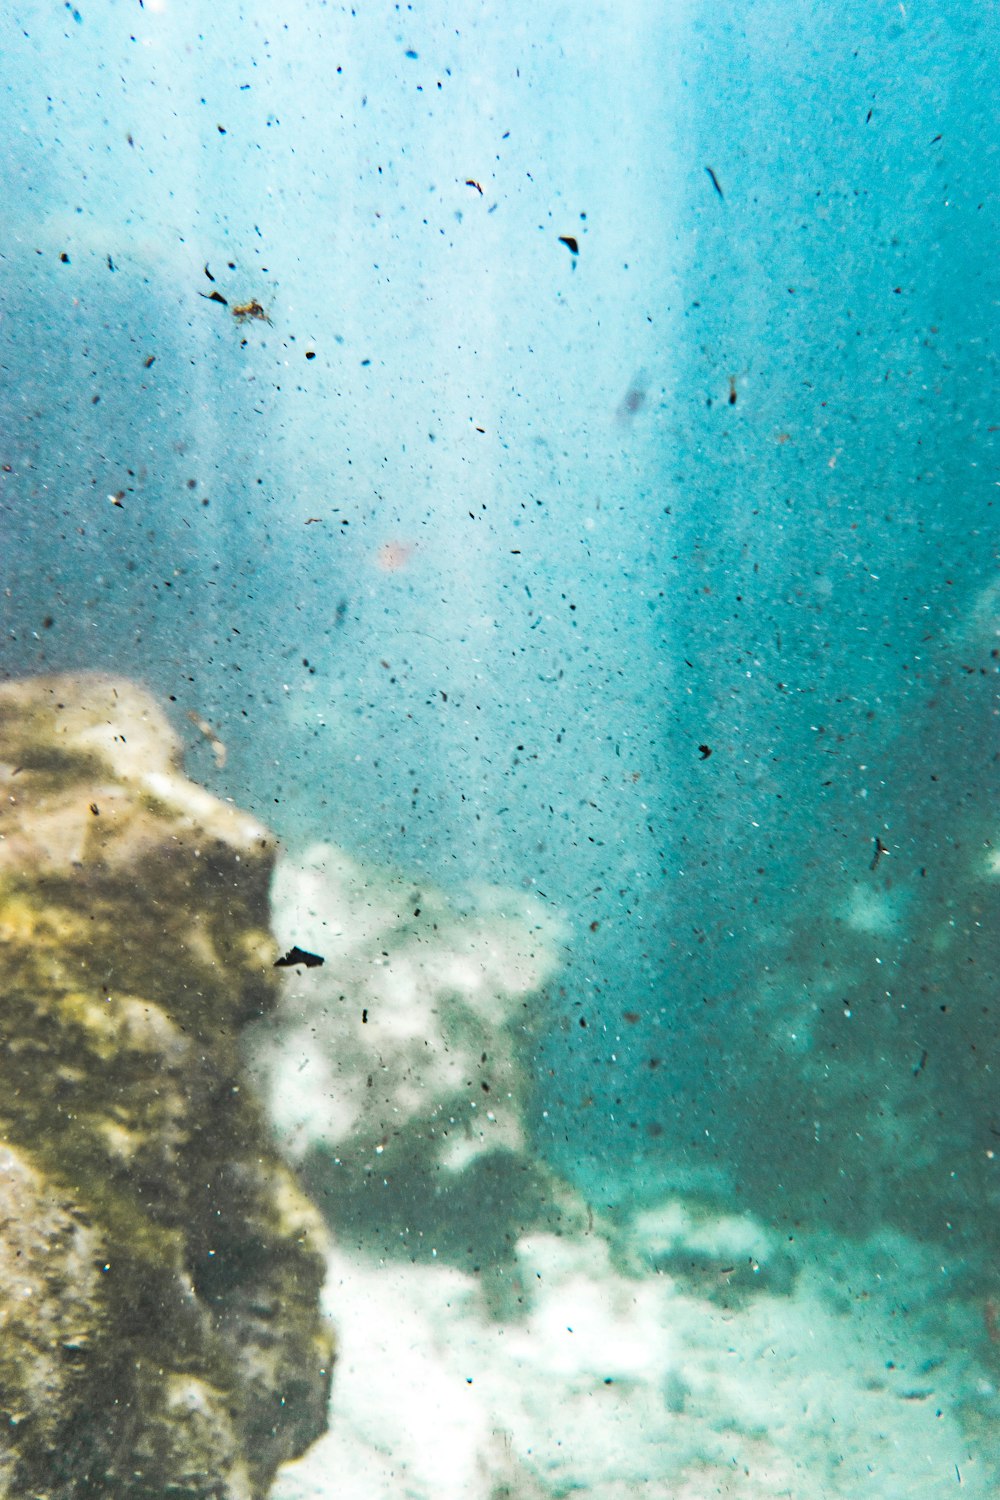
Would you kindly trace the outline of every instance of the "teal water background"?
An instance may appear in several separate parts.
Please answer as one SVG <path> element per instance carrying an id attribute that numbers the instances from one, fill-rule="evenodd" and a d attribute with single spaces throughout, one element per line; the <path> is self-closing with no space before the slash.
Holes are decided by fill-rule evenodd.
<path id="1" fill-rule="evenodd" d="M 928 1084 L 911 1126 L 959 1153 L 982 1154 L 992 1061 L 995 940 L 987 918 L 946 957 L 928 946 L 996 823 L 995 636 L 966 624 L 995 570 L 997 470 L 997 18 L 988 6 L 864 4 L 629 5 L 266 7 L 148 3 L 9 6 L 1 23 L 0 82 L 7 124 L 0 251 L 4 672 L 102 668 L 136 675 L 169 701 L 194 776 L 260 814 L 294 849 L 321 837 L 460 891 L 474 879 L 533 889 L 572 923 L 563 977 L 534 1018 L 539 1142 L 580 1181 L 632 1195 L 674 1179 L 776 1202 L 811 1190 L 817 1166 L 799 1053 L 774 1050 L 763 975 L 787 974 L 781 1005 L 807 1004 L 818 969 L 843 973 L 834 1005 L 856 1005 L 862 958 L 828 926 L 850 893 L 873 886 L 905 997 L 891 1066 Z M 861 1099 L 881 1090 L 886 1036 L 877 1026 L 848 1058 Z M 979 1225 L 991 1203 L 977 1176 L 953 1189 Z M 188 713 L 210 724 L 228 752 L 221 768 Z M 940 1008 L 964 992 L 972 1001 L 943 1034 Z M 271 320 L 236 321 L 232 307 L 257 300 Z M 875 837 L 890 851 L 872 871 Z"/>

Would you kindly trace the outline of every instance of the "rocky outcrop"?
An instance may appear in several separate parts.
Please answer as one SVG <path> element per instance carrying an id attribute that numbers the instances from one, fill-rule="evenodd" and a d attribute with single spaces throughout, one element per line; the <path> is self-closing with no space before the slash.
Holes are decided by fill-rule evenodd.
<path id="1" fill-rule="evenodd" d="M 318 1311 L 326 1248 L 321 1220 L 269 1143 L 264 1121 L 240 1071 L 240 1028 L 270 1010 L 277 999 L 267 905 L 274 846 L 261 825 L 187 781 L 178 769 L 178 741 L 147 694 L 127 682 L 83 675 L 12 682 L 0 693 L 0 1497 L 120 1496 L 122 1500 L 255 1500 L 266 1493 L 278 1464 L 302 1452 L 325 1427 L 333 1344 Z"/>
<path id="2" fill-rule="evenodd" d="M 248 1032 L 247 1059 L 283 1148 L 297 1164 L 340 1239 L 350 1237 L 377 1256 L 442 1259 L 464 1266 L 497 1268 L 529 1225 L 565 1229 L 581 1218 L 581 1202 L 534 1153 L 527 1128 L 531 1043 L 535 1040 L 544 987 L 558 968 L 562 930 L 557 919 L 527 893 L 480 886 L 451 898 L 428 884 L 360 865 L 333 845 L 315 845 L 300 860 L 280 862 L 272 890 L 274 927 L 285 948 L 302 947 L 324 963 L 287 968 L 280 1006 L 268 1020 Z"/>

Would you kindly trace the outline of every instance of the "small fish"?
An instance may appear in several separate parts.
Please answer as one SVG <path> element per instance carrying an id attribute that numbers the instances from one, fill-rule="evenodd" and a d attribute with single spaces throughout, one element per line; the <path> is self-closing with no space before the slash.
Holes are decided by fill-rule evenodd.
<path id="1" fill-rule="evenodd" d="M 283 967 L 302 966 L 308 968 L 322 966 L 326 960 L 321 956 L 316 955 L 300 948 L 296 944 L 287 953 L 273 963 L 273 967 Z"/>

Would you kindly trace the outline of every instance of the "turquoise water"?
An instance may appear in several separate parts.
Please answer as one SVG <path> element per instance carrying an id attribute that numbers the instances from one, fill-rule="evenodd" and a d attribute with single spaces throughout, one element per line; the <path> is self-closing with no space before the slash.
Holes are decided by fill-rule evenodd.
<path id="1" fill-rule="evenodd" d="M 854 1234 L 901 1230 L 945 1247 L 984 1296 L 995 1254 L 996 841 L 997 527 L 997 20 L 990 6 L 802 3 L 467 6 L 198 5 L 179 0 L 100 6 L 15 5 L 3 16 L 0 66 L 8 139 L 1 168 L 3 672 L 105 667 L 137 676 L 168 701 L 194 777 L 259 814 L 294 852 L 327 838 L 359 858 L 458 893 L 477 879 L 530 892 L 569 923 L 563 968 L 529 1018 L 536 1146 L 600 1203 L 636 1205 L 675 1187 L 788 1224 L 804 1221 Z M 225 744 L 224 765 L 190 714 Z"/>

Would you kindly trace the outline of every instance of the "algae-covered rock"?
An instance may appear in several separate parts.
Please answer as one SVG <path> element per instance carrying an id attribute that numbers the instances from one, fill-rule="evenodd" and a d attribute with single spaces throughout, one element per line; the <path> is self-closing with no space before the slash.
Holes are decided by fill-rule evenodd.
<path id="1" fill-rule="evenodd" d="M 273 843 L 261 825 L 187 781 L 178 769 L 178 743 L 158 707 L 132 683 L 83 675 L 19 681 L 0 690 L 0 1497 L 190 1497 L 196 1500 L 253 1500 L 265 1494 L 278 1464 L 300 1453 L 324 1428 L 333 1347 L 318 1310 L 326 1253 L 322 1222 L 269 1144 L 261 1111 L 244 1084 L 237 1047 L 240 1028 L 275 1005 L 274 948 L 267 926 Z"/>

